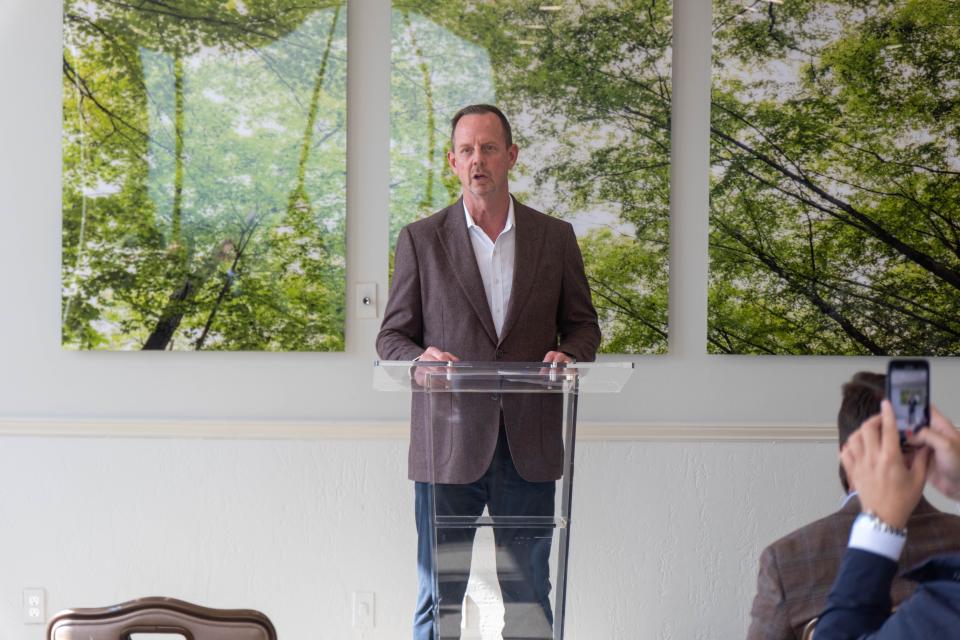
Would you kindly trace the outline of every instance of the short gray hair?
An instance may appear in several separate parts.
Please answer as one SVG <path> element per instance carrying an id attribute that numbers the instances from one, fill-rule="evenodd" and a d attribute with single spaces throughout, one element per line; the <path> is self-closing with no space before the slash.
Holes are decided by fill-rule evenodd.
<path id="1" fill-rule="evenodd" d="M 501 110 L 495 106 L 487 104 L 473 104 L 462 108 L 455 114 L 451 120 L 451 149 L 454 145 L 454 136 L 457 125 L 461 118 L 467 115 L 476 115 L 488 113 L 492 113 L 497 116 L 505 133 L 507 148 L 513 145 L 512 135 L 512 128 L 507 118 Z"/>

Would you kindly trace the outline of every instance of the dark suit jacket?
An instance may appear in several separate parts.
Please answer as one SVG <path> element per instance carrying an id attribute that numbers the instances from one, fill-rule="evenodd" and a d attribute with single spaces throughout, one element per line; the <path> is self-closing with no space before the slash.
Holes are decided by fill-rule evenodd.
<path id="1" fill-rule="evenodd" d="M 904 602 L 891 615 L 890 585 L 897 571 L 897 564 L 882 556 L 858 549 L 848 549 L 827 605 L 815 629 L 815 640 L 845 640 L 849 639 L 890 640 L 926 640 L 956 638 L 960 637 L 960 554 L 936 557 L 905 574 L 905 578 L 917 581 L 919 585 L 913 596 Z"/>
<path id="2" fill-rule="evenodd" d="M 581 361 L 594 360 L 601 335 L 573 226 L 515 202 L 516 255 L 512 291 L 499 340 L 497 336 L 460 202 L 405 227 L 398 236 L 391 289 L 377 343 L 377 352 L 384 360 L 413 360 L 431 345 L 458 356 L 463 361 L 507 361 L 540 362 L 548 351 L 561 350 Z M 478 480 L 488 467 L 496 448 L 501 407 L 512 458 L 522 478 L 532 482 L 554 480 L 562 474 L 561 398 L 556 395 L 504 394 L 500 396 L 449 393 L 429 399 L 425 393 L 414 393 L 409 458 L 409 477 L 416 481 L 464 484 Z M 429 475 L 427 428 L 430 419 L 444 428 L 434 428 L 434 478 Z"/>
<path id="3" fill-rule="evenodd" d="M 748 640 L 800 639 L 804 625 L 823 611 L 831 586 L 836 578 L 846 549 L 853 521 L 861 510 L 859 501 L 854 497 L 839 511 L 799 529 L 771 544 L 761 554 L 757 590 L 751 612 Z M 900 561 L 901 569 L 907 568 L 935 555 L 950 552 L 960 552 L 960 517 L 940 512 L 925 500 L 921 500 L 907 524 L 909 536 Z M 892 598 L 897 605 L 908 597 L 916 586 L 911 582 L 898 578 L 893 581 Z"/>

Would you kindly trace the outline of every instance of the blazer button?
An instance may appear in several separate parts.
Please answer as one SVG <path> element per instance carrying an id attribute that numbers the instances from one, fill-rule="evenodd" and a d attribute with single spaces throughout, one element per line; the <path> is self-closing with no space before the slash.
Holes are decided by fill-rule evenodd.
<path id="1" fill-rule="evenodd" d="M 501 349 L 497 349 L 495 355 L 496 359 L 501 359 L 504 355 L 504 351 Z"/>

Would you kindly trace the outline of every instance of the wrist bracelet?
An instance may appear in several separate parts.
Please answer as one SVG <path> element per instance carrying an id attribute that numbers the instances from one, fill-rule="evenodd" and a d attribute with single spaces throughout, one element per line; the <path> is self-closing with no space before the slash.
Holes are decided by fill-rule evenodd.
<path id="1" fill-rule="evenodd" d="M 882 520 L 873 511 L 864 511 L 861 515 L 865 518 L 872 528 L 876 531 L 901 537 L 907 537 L 907 528 L 905 527 L 901 528 L 895 527 Z"/>

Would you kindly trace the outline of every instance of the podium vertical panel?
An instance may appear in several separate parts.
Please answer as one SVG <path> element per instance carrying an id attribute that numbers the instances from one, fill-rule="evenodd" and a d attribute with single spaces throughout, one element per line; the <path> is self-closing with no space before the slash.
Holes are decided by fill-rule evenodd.
<path id="1" fill-rule="evenodd" d="M 555 640 L 563 638 L 566 598 L 578 394 L 584 390 L 619 391 L 633 367 L 630 363 L 551 366 L 540 363 L 496 363 L 378 363 L 377 389 L 409 389 L 414 392 L 414 420 L 422 420 L 426 428 L 425 438 L 412 437 L 410 454 L 414 464 L 425 463 L 427 469 L 431 544 L 430 564 L 436 607 L 434 613 L 435 639 L 460 639 L 462 604 L 470 574 L 474 538 L 479 529 L 489 527 L 493 531 L 497 576 L 505 610 L 503 635 L 504 639 Z"/>

